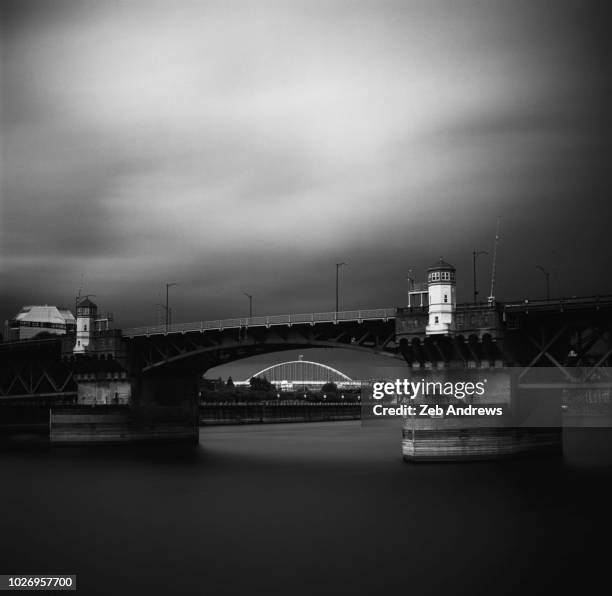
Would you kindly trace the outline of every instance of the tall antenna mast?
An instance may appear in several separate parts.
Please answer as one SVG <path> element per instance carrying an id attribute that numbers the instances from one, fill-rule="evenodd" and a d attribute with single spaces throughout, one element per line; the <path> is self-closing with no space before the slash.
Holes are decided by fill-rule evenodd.
<path id="1" fill-rule="evenodd" d="M 164 316 L 162 316 L 162 311 L 165 307 L 164 306 L 161 302 L 161 292 L 158 292 L 158 297 L 159 301 L 156 305 L 157 309 L 157 325 L 161 327 L 164 323 Z"/>
<path id="2" fill-rule="evenodd" d="M 494 247 L 494 251 L 492 264 L 491 283 L 490 294 L 488 298 L 488 303 L 492 305 L 495 301 L 494 290 L 495 284 L 496 264 L 498 248 L 500 236 L 500 229 L 501 217 L 498 216 L 497 218 L 495 240 Z"/>
<path id="3" fill-rule="evenodd" d="M 81 299 L 84 281 L 84 273 L 81 273 L 80 280 L 80 284 L 77 295 L 75 299 L 75 313 L 76 315 L 76 310 Z"/>

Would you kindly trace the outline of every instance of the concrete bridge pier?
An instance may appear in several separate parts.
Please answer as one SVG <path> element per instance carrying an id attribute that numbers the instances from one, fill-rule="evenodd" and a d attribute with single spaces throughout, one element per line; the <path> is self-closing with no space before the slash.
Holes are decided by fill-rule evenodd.
<path id="1" fill-rule="evenodd" d="M 405 416 L 403 422 L 402 445 L 403 458 L 407 461 L 458 461 L 512 457 L 526 455 L 562 455 L 561 395 L 557 392 L 548 390 L 545 394 L 519 389 L 518 371 L 507 367 L 490 367 L 472 368 L 456 367 L 411 368 L 409 375 L 414 382 L 423 380 L 444 383 L 485 383 L 486 392 L 482 397 L 428 396 L 409 401 L 419 410 L 421 403 L 433 407 L 439 404 L 441 412 L 430 415 Z M 462 414 L 448 413 L 449 406 L 459 409 L 472 407 L 477 408 L 500 409 L 499 414 Z"/>
<path id="2" fill-rule="evenodd" d="M 134 423 L 134 428 L 139 430 L 147 440 L 162 441 L 167 440 L 198 444 L 199 438 L 198 380 L 199 371 L 183 367 L 166 367 L 162 370 L 139 372 L 132 377 L 132 402 L 131 411 Z"/>
<path id="3" fill-rule="evenodd" d="M 55 407 L 50 411 L 50 439 L 52 444 L 87 444 L 165 442 L 175 442 L 197 444 L 199 440 L 198 383 L 199 367 L 195 359 L 163 366 L 147 368 L 143 363 L 141 354 L 120 340 L 116 342 L 117 352 L 101 355 L 91 351 L 86 355 L 70 356 L 69 363 L 73 370 L 77 388 L 77 399 L 75 405 Z M 113 390 L 118 387 L 122 389 L 121 400 Z"/>

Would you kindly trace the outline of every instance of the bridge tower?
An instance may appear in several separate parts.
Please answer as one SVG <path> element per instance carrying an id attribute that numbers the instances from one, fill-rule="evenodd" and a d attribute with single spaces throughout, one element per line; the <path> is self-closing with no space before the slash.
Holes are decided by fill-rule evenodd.
<path id="1" fill-rule="evenodd" d="M 429 303 L 428 316 L 428 323 L 426 327 L 426 335 L 448 335 L 454 330 L 455 324 L 456 296 L 456 268 L 441 258 L 428 269 L 428 299 Z"/>
<path id="2" fill-rule="evenodd" d="M 97 306 L 87 297 L 78 303 L 77 307 L 76 340 L 73 351 L 76 354 L 82 354 L 89 350 L 95 328 L 95 322 L 97 314 Z"/>

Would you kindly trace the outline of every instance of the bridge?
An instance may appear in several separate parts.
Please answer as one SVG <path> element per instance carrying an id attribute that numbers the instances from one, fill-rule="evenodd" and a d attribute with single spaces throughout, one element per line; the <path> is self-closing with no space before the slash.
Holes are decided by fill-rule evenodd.
<path id="1" fill-rule="evenodd" d="M 246 381 L 235 383 L 237 385 L 243 384 L 248 385 L 253 378 L 263 378 L 281 388 L 285 387 L 290 388 L 294 385 L 320 387 L 328 383 L 333 383 L 339 386 L 358 386 L 360 382 L 355 382 L 345 374 L 335 368 L 321 363 L 300 359 L 275 364 L 264 368 L 252 375 Z"/>
<path id="2" fill-rule="evenodd" d="M 81 356 L 73 354 L 74 335 L 0 343 L 0 399 L 76 397 L 78 383 L 92 382 L 102 378 L 120 381 L 159 369 L 161 374 L 168 376 L 173 368 L 203 372 L 209 368 L 234 360 L 262 353 L 313 347 L 343 347 L 400 357 L 394 342 L 396 308 L 345 311 L 235 318 L 158 326 L 148 326 L 96 332 L 87 355 Z"/>
<path id="3" fill-rule="evenodd" d="M 499 302 L 491 304 L 460 304 L 456 306 L 453 333 L 430 336 L 426 333 L 428 307 L 406 307 L 232 318 L 165 325 L 147 326 L 95 332 L 88 354 L 81 356 L 73 354 L 74 336 L 0 343 L 0 398 L 76 396 L 77 381 L 104 376 L 118 380 L 155 372 L 166 375 L 173 369 L 203 372 L 208 369 L 231 361 L 263 353 L 318 347 L 344 348 L 385 355 L 403 360 L 410 369 L 424 369 L 445 367 L 472 368 L 514 366 L 553 366 L 562 371 L 569 367 L 589 367 L 593 369 L 612 365 L 612 296 L 593 296 L 551 300 Z"/>
<path id="4" fill-rule="evenodd" d="M 451 323 L 439 322 L 432 326 L 432 307 L 422 302 L 418 306 L 234 318 L 118 329 L 89 331 L 86 352 L 75 355 L 75 335 L 0 344 L 0 400 L 14 402 L 25 398 L 52 401 L 70 400 L 89 407 L 104 404 L 125 404 L 129 409 L 125 424 L 121 436 L 141 432 L 141 428 L 157 428 L 178 411 L 194 421 L 198 380 L 206 370 L 228 362 L 264 353 L 313 348 L 343 348 L 385 355 L 405 362 L 407 375 L 447 370 L 472 371 L 524 367 L 515 389 L 536 393 L 545 386 L 560 389 L 587 387 L 599 373 L 612 366 L 612 296 L 594 296 L 542 301 L 519 301 L 453 305 L 448 311 Z M 190 422 L 183 426 L 185 436 L 197 437 L 196 424 Z M 597 386 L 606 391 L 612 388 L 612 382 L 607 372 Z M 556 374 L 543 380 L 537 372 L 547 367 Z"/>
<path id="5" fill-rule="evenodd" d="M 398 309 L 392 308 L 347 311 L 249 317 L 178 324 L 124 329 L 121 334 L 127 344 L 140 355 L 142 371 L 146 372 L 162 367 L 167 370 L 168 365 L 175 365 L 188 359 L 199 361 L 200 370 L 205 370 L 233 360 L 264 353 L 314 347 L 342 347 L 401 358 L 395 342 L 395 319 Z"/>

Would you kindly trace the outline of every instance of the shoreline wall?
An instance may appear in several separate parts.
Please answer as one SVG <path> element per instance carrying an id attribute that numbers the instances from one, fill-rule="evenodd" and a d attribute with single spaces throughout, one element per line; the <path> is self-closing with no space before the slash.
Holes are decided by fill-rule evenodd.
<path id="1" fill-rule="evenodd" d="M 361 406 L 357 403 L 302 404 L 206 404 L 200 406 L 200 426 L 278 423 L 295 422 L 313 422 L 351 420 L 357 420 L 361 418 Z"/>

